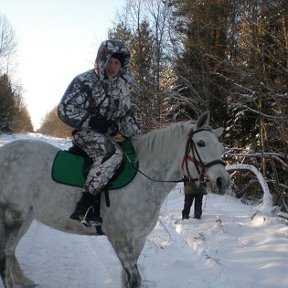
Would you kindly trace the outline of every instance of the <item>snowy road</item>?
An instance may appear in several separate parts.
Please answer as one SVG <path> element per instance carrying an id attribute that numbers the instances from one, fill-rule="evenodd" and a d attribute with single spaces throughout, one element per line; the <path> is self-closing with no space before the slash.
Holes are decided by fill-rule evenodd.
<path id="1" fill-rule="evenodd" d="M 204 213 L 202 220 L 191 219 L 183 221 L 179 220 L 183 199 L 182 190 L 176 188 L 169 196 L 162 208 L 159 220 L 154 230 L 149 236 L 139 262 L 141 273 L 147 287 L 170 288 L 180 287 L 185 288 L 225 288 L 286 287 L 288 279 L 285 271 L 288 267 L 287 260 L 288 253 L 287 249 L 288 231 L 287 226 L 279 219 L 269 218 L 268 222 L 257 220 L 251 221 L 252 207 L 243 204 L 229 196 L 221 196 L 209 195 L 206 201 Z M 31 228 L 22 240 L 17 250 L 17 254 L 26 274 L 43 288 L 85 288 L 120 288 L 120 264 L 105 236 L 95 237 L 72 235 L 53 230 L 35 221 Z M 275 276 L 278 280 L 275 284 Z"/>

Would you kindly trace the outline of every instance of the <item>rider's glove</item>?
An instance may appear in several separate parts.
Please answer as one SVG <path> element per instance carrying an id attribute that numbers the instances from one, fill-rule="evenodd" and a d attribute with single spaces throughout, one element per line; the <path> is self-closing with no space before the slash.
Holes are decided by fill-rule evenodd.
<path id="1" fill-rule="evenodd" d="M 91 117 L 89 121 L 89 126 L 97 131 L 101 133 L 105 133 L 108 129 L 108 128 L 114 124 L 115 123 L 111 120 L 99 119 L 96 117 Z"/>

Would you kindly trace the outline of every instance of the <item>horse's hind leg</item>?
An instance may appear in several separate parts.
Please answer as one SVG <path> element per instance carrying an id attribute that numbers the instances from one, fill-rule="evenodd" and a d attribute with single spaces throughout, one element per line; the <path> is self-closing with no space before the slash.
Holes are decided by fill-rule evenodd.
<path id="1" fill-rule="evenodd" d="M 0 274 L 5 288 L 13 288 L 13 284 L 12 273 L 11 273 L 13 262 L 13 258 L 15 251 L 16 250 L 13 251 L 12 247 L 9 247 L 9 240 L 11 239 L 9 229 L 7 229 L 6 225 L 2 223 L 0 223 L 0 233 L 1 237 L 0 242 Z"/>
<path id="2" fill-rule="evenodd" d="M 15 284 L 22 288 L 33 287 L 33 282 L 25 277 L 20 267 L 15 255 L 15 252 L 17 245 L 21 238 L 27 230 L 32 220 L 22 221 L 23 217 L 20 212 L 14 210 L 10 210 L 7 206 L 2 211 L 0 226 L 0 236 L 1 234 L 0 243 L 0 274 L 5 288 L 13 288 Z"/>
<path id="3" fill-rule="evenodd" d="M 122 265 L 123 270 L 122 273 L 122 288 L 141 288 L 141 276 L 138 267 L 137 262 L 145 243 L 145 237 L 140 239 L 128 239 L 124 236 L 123 238 L 114 240 L 109 239 Z"/>

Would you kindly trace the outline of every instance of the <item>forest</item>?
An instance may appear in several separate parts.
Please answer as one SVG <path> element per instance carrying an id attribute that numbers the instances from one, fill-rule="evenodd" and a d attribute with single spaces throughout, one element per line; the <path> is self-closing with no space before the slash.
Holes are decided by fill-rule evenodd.
<path id="1" fill-rule="evenodd" d="M 247 163 L 255 166 L 265 178 L 273 195 L 273 204 L 283 211 L 288 211 L 288 69 L 288 0 L 126 0 L 126 5 L 118 14 L 106 38 L 122 40 L 131 50 L 131 71 L 135 79 L 131 87 L 131 95 L 137 107 L 136 116 L 146 131 L 165 126 L 172 122 L 195 119 L 205 110 L 210 110 L 212 127 L 224 126 L 225 132 L 221 139 L 225 146 L 224 160 L 228 163 Z M 12 25 L 5 16 L 0 15 L 0 133 L 33 132 L 29 114 L 21 96 L 21 84 L 13 82 L 13 57 L 17 44 L 14 39 Z M 233 175 L 234 194 L 244 201 L 259 201 L 263 193 L 254 176 L 248 171 L 235 171 Z M 42 127 L 36 132 L 57 137 L 68 137 L 72 130 L 59 121 L 55 108 L 43 118 Z"/>

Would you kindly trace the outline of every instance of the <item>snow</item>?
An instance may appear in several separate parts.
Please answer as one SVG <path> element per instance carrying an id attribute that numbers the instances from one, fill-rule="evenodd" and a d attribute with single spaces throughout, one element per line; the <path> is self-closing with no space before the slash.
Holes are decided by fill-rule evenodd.
<path id="1" fill-rule="evenodd" d="M 226 166 L 226 170 L 245 170 L 249 170 L 253 172 L 256 176 L 260 185 L 261 185 L 263 193 L 263 198 L 260 207 L 258 207 L 258 211 L 259 211 L 263 214 L 267 214 L 269 215 L 273 210 L 272 201 L 273 201 L 271 193 L 267 183 L 264 178 L 260 171 L 254 166 L 249 164 L 245 164 L 241 163 L 242 164 L 234 164 L 228 165 Z"/>
<path id="2" fill-rule="evenodd" d="M 257 207 L 244 204 L 239 200 L 229 195 L 222 196 L 210 194 L 204 197 L 203 206 L 203 217 L 199 220 L 192 218 L 184 221 L 180 220 L 184 199 L 182 187 L 179 183 L 169 195 L 162 207 L 158 223 L 148 238 L 138 263 L 146 287 L 169 288 L 179 287 L 184 288 L 284 288 L 288 287 L 288 231 L 287 220 L 279 217 L 272 213 L 268 214 L 255 213 Z M 105 236 L 98 237 L 74 235 L 56 231 L 35 221 L 22 239 L 17 249 L 17 256 L 22 267 L 27 276 L 44 288 L 95 288 L 121 288 L 120 281 L 121 266 Z M 48 142 L 61 148 L 70 147 L 70 141 L 61 139 L 49 138 L 31 133 L 30 135 L 0 135 L 0 146 L 18 138 L 36 138 Z"/>

